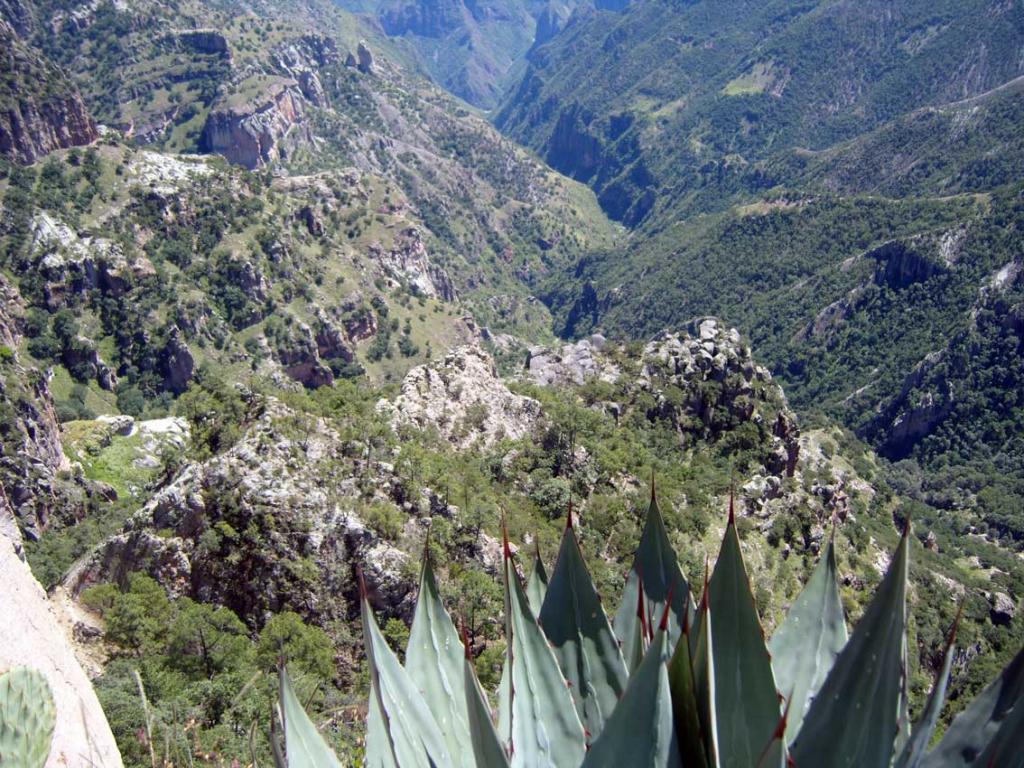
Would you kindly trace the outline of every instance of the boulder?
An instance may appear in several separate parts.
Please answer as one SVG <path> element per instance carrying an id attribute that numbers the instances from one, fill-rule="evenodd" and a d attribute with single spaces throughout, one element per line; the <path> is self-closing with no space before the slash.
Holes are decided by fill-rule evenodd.
<path id="1" fill-rule="evenodd" d="M 360 41 L 357 47 L 356 56 L 358 69 L 365 74 L 372 73 L 374 66 L 374 57 L 364 41 Z"/>
<path id="2" fill-rule="evenodd" d="M 1011 624 L 1015 617 L 1016 611 L 1016 604 L 1012 598 L 1007 594 L 1002 592 L 994 591 L 987 594 L 990 607 L 989 614 L 992 623 L 998 626 L 1007 626 Z"/>

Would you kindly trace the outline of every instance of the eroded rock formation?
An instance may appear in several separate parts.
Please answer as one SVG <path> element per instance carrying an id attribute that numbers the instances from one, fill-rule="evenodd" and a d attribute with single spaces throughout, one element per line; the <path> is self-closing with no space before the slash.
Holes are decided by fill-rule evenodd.
<path id="1" fill-rule="evenodd" d="M 535 399 L 513 394 L 498 376 L 491 356 L 477 346 L 466 346 L 451 351 L 438 363 L 419 366 L 411 370 L 403 380 L 401 394 L 394 402 L 382 401 L 378 407 L 389 416 L 395 426 L 407 425 L 422 428 L 434 427 L 448 440 L 457 446 L 468 446 L 475 443 L 490 444 L 505 437 L 515 439 L 528 434 L 540 415 L 540 405 Z"/>
<path id="2" fill-rule="evenodd" d="M 18 162 L 30 164 L 56 149 L 89 144 L 98 138 L 96 127 L 77 89 L 60 69 L 46 60 L 42 55 L 22 42 L 9 24 L 0 18 L 0 68 L 6 73 L 5 80 L 0 86 L 0 154 Z"/>
<path id="3" fill-rule="evenodd" d="M 312 142 L 312 136 L 304 122 L 305 108 L 300 84 L 292 79 L 279 78 L 242 104 L 227 103 L 215 108 L 210 114 L 204 127 L 200 143 L 203 151 L 221 154 L 231 162 L 253 169 L 287 156 L 298 146 Z"/>

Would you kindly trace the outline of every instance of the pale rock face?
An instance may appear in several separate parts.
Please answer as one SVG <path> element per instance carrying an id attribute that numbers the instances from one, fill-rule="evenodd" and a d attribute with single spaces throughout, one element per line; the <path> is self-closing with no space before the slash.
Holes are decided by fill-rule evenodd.
<path id="1" fill-rule="evenodd" d="M 155 270 L 149 259 L 140 254 L 129 261 L 120 246 L 107 239 L 79 234 L 65 223 L 47 213 L 39 211 L 34 215 L 31 226 L 32 250 L 40 273 L 45 280 L 44 291 L 48 307 L 53 311 L 65 305 L 68 295 L 75 290 L 81 294 L 97 288 L 114 295 L 123 294 L 133 281 L 146 279 L 155 275 Z"/>
<path id="2" fill-rule="evenodd" d="M 615 382 L 621 374 L 618 368 L 599 354 L 607 343 L 603 336 L 595 335 L 572 344 L 567 344 L 557 349 L 550 349 L 543 347 L 531 347 L 529 351 L 529 360 L 526 374 L 529 380 L 541 386 L 562 385 L 580 385 L 589 380 L 596 379 L 609 382 Z"/>
<path id="3" fill-rule="evenodd" d="M 989 614 L 993 624 L 1006 626 L 1012 623 L 1016 614 L 1016 604 L 1010 596 L 1002 592 L 991 592 L 987 594 L 990 606 Z"/>
<path id="4" fill-rule="evenodd" d="M 76 657 L 68 637 L 61 626 L 55 606 L 51 604 L 42 588 L 16 553 L 13 540 L 5 535 L 0 523 L 0 582 L 3 586 L 4 621 L 0 621 L 0 671 L 15 666 L 27 666 L 38 670 L 47 678 L 54 696 L 57 713 L 55 732 L 46 766 L 50 768 L 61 766 L 95 766 L 99 768 L 120 768 L 122 760 L 109 726 L 88 677 Z M 0 507 L 0 522 L 6 516 Z"/>
<path id="5" fill-rule="evenodd" d="M 512 393 L 498 376 L 491 356 L 478 346 L 466 346 L 450 351 L 440 363 L 419 366 L 410 370 L 403 381 L 401 393 L 393 403 L 382 401 L 377 408 L 390 416 L 394 427 L 406 425 L 423 429 L 434 427 L 450 442 L 463 448 L 476 444 L 490 445 L 503 438 L 518 439 L 530 433 L 540 416 L 540 404 L 534 399 Z"/>
<path id="6" fill-rule="evenodd" d="M 143 150 L 136 153 L 129 166 L 130 176 L 149 189 L 163 195 L 169 195 L 178 192 L 180 188 L 211 174 L 212 169 L 204 157 L 185 155 L 169 155 Z"/>
<path id="7" fill-rule="evenodd" d="M 371 246 L 370 254 L 377 262 L 385 273 L 397 280 L 408 282 L 421 294 L 433 298 L 440 298 L 446 301 L 454 301 L 457 296 L 452 280 L 443 269 L 430 261 L 420 230 L 415 227 L 409 227 L 401 232 L 394 242 L 390 250 L 386 250 L 379 245 Z"/>

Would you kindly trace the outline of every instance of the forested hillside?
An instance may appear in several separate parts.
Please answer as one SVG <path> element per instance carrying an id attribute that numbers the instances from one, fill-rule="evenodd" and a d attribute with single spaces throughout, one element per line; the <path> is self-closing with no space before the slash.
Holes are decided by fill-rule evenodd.
<path id="1" fill-rule="evenodd" d="M 786 655 L 813 656 L 815 668 L 797 671 L 817 691 L 843 645 L 868 660 L 867 641 L 845 638 L 885 625 L 886 674 L 848 674 L 843 686 L 882 680 L 897 711 L 900 735 L 951 723 L 1024 645 L 1024 11 L 1019 2 L 0 0 L 0 565 L 17 576 L 19 600 L 48 619 L 10 630 L 58 653 L 59 665 L 39 663 L 56 695 L 57 724 L 99 701 L 125 766 L 270 765 L 283 742 L 293 762 L 296 705 L 271 703 L 293 683 L 313 725 L 344 765 L 400 750 L 385 712 L 445 708 L 454 694 L 480 704 L 477 735 L 501 712 L 497 764 L 533 767 L 510 743 L 524 647 L 541 683 L 580 707 L 576 760 L 607 725 L 624 744 L 643 731 L 584 705 L 557 634 L 570 625 L 542 612 L 545 571 L 574 551 L 571 587 L 553 585 L 571 603 L 588 587 L 582 632 L 597 631 L 612 663 L 644 680 L 666 722 L 664 736 L 684 732 L 669 707 L 687 670 L 711 697 L 709 623 L 736 617 L 694 597 L 716 594 L 726 579 L 747 631 L 728 631 L 722 702 L 755 684 L 781 766 L 794 752 Z M 830 652 L 771 651 L 765 645 L 814 573 L 830 575 Z M 412 625 L 420 604 L 458 669 L 458 691 L 420 681 L 381 696 L 381 663 L 390 682 L 435 672 Z M 972 733 L 988 738 L 1024 710 L 989 709 Z M 696 721 L 702 762 L 716 747 L 705 704 Z M 686 586 L 673 604 L 643 558 Z M 646 647 L 685 649 L 638 675 Z M 895 753 L 897 717 L 883 717 L 880 737 Z M 0 694 L 15 684 L 0 642 Z M 1000 678 L 1014 693 L 1020 660 Z"/>
<path id="2" fill-rule="evenodd" d="M 560 37 L 531 53 L 528 71 L 495 120 L 504 131 L 534 147 L 556 167 L 592 186 L 606 212 L 633 227 L 626 247 L 588 253 L 544 292 L 560 333 L 571 336 L 593 332 L 642 336 L 706 313 L 720 315 L 750 335 L 800 410 L 836 418 L 920 478 L 919 459 L 934 477 L 915 485 L 917 498 L 951 512 L 967 507 L 1010 542 L 1022 537 L 1005 508 L 1021 509 L 1017 359 L 1023 342 L 1019 330 L 1021 107 L 1021 8 L 1012 5 L 792 3 L 676 6 L 654 2 L 632 4 L 620 12 L 579 13 Z M 595 87 L 584 87 L 583 70 L 607 72 Z M 971 411 L 971 439 L 954 439 L 964 429 L 963 408 Z M 1006 354 L 995 364 L 992 335 Z"/>

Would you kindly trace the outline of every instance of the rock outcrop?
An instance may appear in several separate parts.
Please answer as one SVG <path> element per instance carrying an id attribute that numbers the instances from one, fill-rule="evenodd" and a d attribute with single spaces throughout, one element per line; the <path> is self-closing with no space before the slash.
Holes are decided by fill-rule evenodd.
<path id="1" fill-rule="evenodd" d="M 97 129 L 77 89 L 66 75 L 39 52 L 23 43 L 9 24 L 0 18 L 0 50 L 6 79 L 0 85 L 0 154 L 20 163 L 31 164 L 55 149 L 89 144 L 98 138 Z"/>
<path id="2" fill-rule="evenodd" d="M 239 443 L 206 462 L 189 464 L 128 521 L 124 529 L 75 566 L 64 583 L 73 595 L 98 582 L 123 579 L 130 571 L 141 570 L 155 577 L 172 594 L 227 605 L 253 627 L 259 627 L 270 613 L 288 609 L 325 624 L 359 613 L 354 568 L 360 565 L 375 602 L 391 615 L 411 615 L 415 578 L 404 550 L 381 535 L 361 514 L 367 500 L 403 507 L 415 531 L 417 516 L 432 512 L 429 499 L 404 499 L 401 482 L 388 462 L 365 459 L 367 448 L 347 441 L 325 421 L 293 412 L 277 400 L 251 397 L 249 423 Z"/>
<path id="3" fill-rule="evenodd" d="M 47 678 L 54 697 L 57 712 L 55 732 L 46 766 L 52 768 L 63 766 L 94 766 L 98 768 L 120 768 L 122 760 L 108 723 L 88 677 L 77 659 L 57 611 L 16 551 L 17 540 L 11 538 L 5 525 L 4 499 L 0 491 L 0 582 L 3 586 L 3 619 L 0 623 L 0 670 L 22 665 L 36 669 Z"/>
<path id="4" fill-rule="evenodd" d="M 192 29 L 190 30 L 182 30 L 172 33 L 171 37 L 175 43 L 189 51 L 200 54 L 230 56 L 229 44 L 223 33 L 213 29 Z"/>
<path id="5" fill-rule="evenodd" d="M 1016 604 L 1012 598 L 1004 592 L 995 591 L 987 594 L 990 607 L 989 613 L 992 623 L 1001 626 L 1006 626 L 1012 623 L 1016 615 Z"/>
<path id="6" fill-rule="evenodd" d="M 405 282 L 421 295 L 453 302 L 457 297 L 453 282 L 444 269 L 430 260 L 420 230 L 415 227 L 408 227 L 399 233 L 395 238 L 391 248 L 386 250 L 378 245 L 370 246 L 370 254 L 377 262 L 385 274 L 400 282 Z"/>
<path id="7" fill-rule="evenodd" d="M 341 60 L 334 39 L 322 35 L 314 34 L 307 34 L 296 40 L 289 41 L 274 49 L 274 56 L 278 69 L 284 74 L 294 79 L 298 84 L 302 94 L 310 103 L 318 107 L 329 107 L 329 100 L 321 80 L 320 69 L 331 65 Z"/>
<path id="8" fill-rule="evenodd" d="M 176 394 L 180 394 L 185 391 L 194 374 L 195 364 L 194 358 L 188 346 L 182 337 L 177 326 L 172 326 L 167 342 L 161 355 L 161 365 L 164 377 L 164 384 L 167 389 Z"/>
<path id="9" fill-rule="evenodd" d="M 357 47 L 356 56 L 358 69 L 365 74 L 372 73 L 374 66 L 374 57 L 364 41 L 360 41 Z"/>
<path id="10" fill-rule="evenodd" d="M 460 447 L 476 444 L 490 445 L 502 438 L 517 439 L 529 433 L 540 415 L 540 404 L 534 399 L 514 394 L 498 376 L 492 358 L 479 346 L 467 346 L 452 350 L 438 363 L 419 366 L 409 371 L 402 383 L 401 393 L 394 402 L 382 401 L 378 406 L 391 420 L 396 427 L 407 425 L 423 429 L 433 427 L 448 441 Z"/>
<path id="11" fill-rule="evenodd" d="M 530 347 L 525 374 L 530 381 L 541 386 L 562 385 L 580 385 L 591 379 L 598 379 L 610 382 L 617 380 L 621 374 L 619 368 L 598 353 L 608 344 L 603 336 L 594 335 L 586 339 L 554 349 L 538 346 Z"/>
<path id="12" fill-rule="evenodd" d="M 770 372 L 753 360 L 749 347 L 743 344 L 736 329 L 724 329 L 714 317 L 692 321 L 685 334 L 664 332 L 646 345 L 642 355 L 643 367 L 638 380 L 639 388 L 654 395 L 660 412 L 671 417 L 683 437 L 714 441 L 725 432 L 745 422 L 753 422 L 773 443 L 773 470 L 783 471 L 796 462 L 798 431 L 781 389 L 774 383 Z"/>
<path id="13" fill-rule="evenodd" d="M 121 246 L 107 239 L 87 234 L 81 235 L 61 220 L 45 212 L 38 212 L 33 218 L 31 226 L 32 252 L 39 272 L 43 279 L 43 291 L 47 307 L 52 311 L 65 306 L 72 297 L 80 297 L 90 291 L 97 290 L 117 296 L 124 294 L 134 283 L 152 278 L 155 274 L 155 269 L 147 257 L 138 254 L 129 260 L 125 255 Z"/>
<path id="14" fill-rule="evenodd" d="M 305 107 L 300 84 L 292 79 L 279 78 L 254 96 L 239 104 L 228 103 L 215 107 L 208 117 L 203 130 L 200 145 L 203 151 L 222 155 L 231 162 L 253 169 L 286 157 L 298 146 L 312 143 L 313 137 L 305 123 Z"/>

